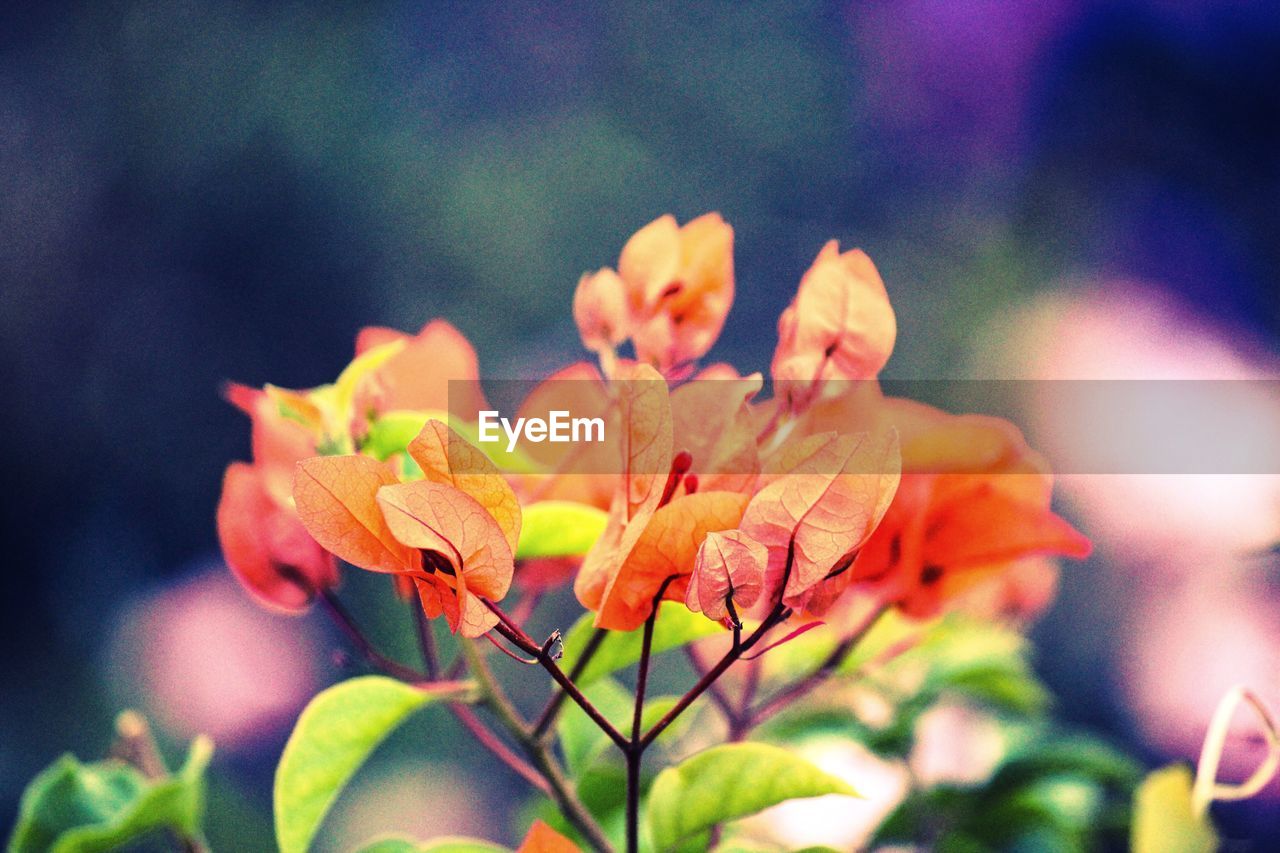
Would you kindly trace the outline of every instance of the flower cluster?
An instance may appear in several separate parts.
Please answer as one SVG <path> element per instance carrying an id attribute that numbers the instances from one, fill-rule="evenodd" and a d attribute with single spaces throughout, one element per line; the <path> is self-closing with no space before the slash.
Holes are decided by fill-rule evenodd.
<path id="1" fill-rule="evenodd" d="M 773 397 L 759 400 L 765 378 L 721 363 L 698 367 L 724 325 L 734 292 L 732 228 L 714 213 L 680 226 L 668 215 L 644 227 L 625 244 L 616 266 L 583 276 L 572 304 L 583 343 L 600 362 L 570 365 L 533 390 L 523 409 L 544 411 L 571 396 L 574 410 L 602 414 L 615 441 L 588 452 L 607 455 L 608 473 L 556 463 L 507 467 L 465 437 L 484 404 L 475 352 L 455 328 L 437 319 L 415 336 L 367 328 L 357 338 L 355 359 L 333 384 L 305 391 L 232 387 L 230 398 L 253 418 L 253 463 L 230 465 L 217 518 L 226 562 L 255 597 L 284 610 L 298 610 L 339 579 L 332 556 L 357 567 L 392 574 L 402 592 L 416 590 L 425 613 L 470 638 L 497 625 L 495 609 L 527 562 L 521 548 L 522 508 L 549 498 L 606 511 L 603 529 L 585 553 L 569 554 L 575 594 L 601 628 L 626 631 L 641 627 L 661 598 L 679 601 L 731 627 L 781 608 L 784 619 L 836 618 L 849 601 L 870 599 L 917 617 L 934 615 L 978 586 L 1015 583 L 1029 564 L 1042 568 L 1044 555 L 1084 556 L 1089 543 L 1050 509 L 1051 474 L 1010 423 L 986 417 L 953 414 L 882 394 L 875 379 L 892 353 L 897 327 L 884 283 L 864 252 L 824 245 L 781 318 L 770 370 Z M 1018 596 L 1012 585 L 1004 603 L 1012 608 L 1041 606 L 1046 596 Z"/>

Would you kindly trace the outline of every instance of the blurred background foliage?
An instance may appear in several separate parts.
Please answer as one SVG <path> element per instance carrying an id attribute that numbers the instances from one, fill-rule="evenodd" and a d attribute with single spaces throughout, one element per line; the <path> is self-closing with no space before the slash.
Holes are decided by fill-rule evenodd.
<path id="1" fill-rule="evenodd" d="M 1271 359 L 1280 334 L 1280 7 L 1268 2 L 894 0 L 872 3 L 172 3 L 124 2 L 7 4 L 0 11 L 0 376 L 3 380 L 5 592 L 0 601 L 0 829 L 12 818 L 23 783 L 65 749 L 100 755 L 119 705 L 156 708 L 174 745 L 219 724 L 211 837 L 242 850 L 269 849 L 268 780 L 289 722 L 309 692 L 333 676 L 319 624 L 250 614 L 218 570 L 212 518 L 223 466 L 248 454 L 248 424 L 217 395 L 224 379 L 302 387 L 328 381 L 349 358 L 355 330 L 375 322 L 410 329 L 443 314 L 473 339 L 488 377 L 532 376 L 580 357 L 568 305 L 581 272 L 612 263 L 629 233 L 660 214 L 720 210 L 735 227 L 738 297 L 715 356 L 750 371 L 768 366 L 776 317 L 827 237 L 867 249 L 886 279 L 901 328 L 889 376 L 926 379 L 974 375 L 995 349 L 1020 364 L 1015 310 L 1046 297 L 1078 308 L 1126 294 L 1129 281 L 1225 346 Z M 1123 607 L 1161 582 L 1144 557 L 1125 560 L 1122 535 L 1091 564 L 1068 568 L 1060 602 L 1037 631 L 1038 662 L 1065 720 L 1086 723 L 1153 762 L 1189 748 L 1144 722 L 1142 698 L 1127 694 Z M 449 813 L 446 776 L 469 756 L 434 736 L 437 778 L 387 772 L 391 783 Z M 514 813 L 514 781 L 486 767 L 501 784 L 454 794 L 457 814 Z M 1275 795 L 1219 814 L 1236 836 L 1262 838 L 1280 818 Z M 1280 626 L 1271 618 L 1232 629 L 1266 672 L 1280 643 Z M 1280 598 L 1265 577 L 1241 592 Z M 1183 723 L 1196 742 L 1203 716 Z M 357 606 L 367 579 L 352 578 Z"/>

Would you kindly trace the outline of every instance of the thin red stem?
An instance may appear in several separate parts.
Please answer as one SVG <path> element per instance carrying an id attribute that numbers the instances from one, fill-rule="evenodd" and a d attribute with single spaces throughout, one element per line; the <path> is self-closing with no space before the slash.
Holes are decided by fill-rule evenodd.
<path id="1" fill-rule="evenodd" d="M 557 683 L 610 739 L 625 751 L 629 746 L 629 742 L 603 715 L 590 701 L 556 663 L 550 652 L 552 642 L 558 635 L 553 635 L 546 644 L 539 645 L 516 626 L 512 625 L 508 616 L 494 603 L 484 600 L 489 609 L 499 616 L 500 622 L 496 628 L 501 634 L 543 666 Z"/>
<path id="2" fill-rule="evenodd" d="M 790 609 L 779 603 L 754 632 L 746 640 L 730 649 L 713 668 L 706 673 L 641 739 L 641 749 L 646 748 L 651 743 L 730 667 L 740 658 L 742 654 L 749 650 L 773 627 L 786 619 L 791 613 Z"/>
<path id="3" fill-rule="evenodd" d="M 807 675 L 778 691 L 750 712 L 747 721 L 751 727 L 768 719 L 798 699 L 813 691 L 835 672 L 860 642 L 871 630 L 888 608 L 879 608 L 870 614 L 860 627 L 839 643 L 817 667 Z"/>
<path id="4" fill-rule="evenodd" d="M 554 723 L 564 702 L 569 697 L 564 690 L 557 690 L 542 711 L 533 727 L 533 737 L 542 738 Z M 597 628 L 593 632 L 581 654 L 574 663 L 568 674 L 569 679 L 576 682 L 606 637 L 608 632 L 604 629 Z"/>
<path id="5" fill-rule="evenodd" d="M 351 643 L 371 666 L 401 680 L 412 682 L 421 682 L 425 680 L 423 673 L 389 658 L 379 652 L 359 627 L 350 613 L 331 589 L 323 589 L 319 595 L 319 600 L 334 623 L 346 636 Z"/>
<path id="6" fill-rule="evenodd" d="M 813 621 L 803 625 L 789 633 L 780 639 L 770 643 L 752 655 L 743 657 L 743 661 L 753 661 L 758 659 L 768 652 L 785 644 L 795 639 L 811 630 L 824 624 L 822 621 Z"/>
<path id="7" fill-rule="evenodd" d="M 538 661 L 534 658 L 524 658 L 512 652 L 495 639 L 491 633 L 486 632 L 483 636 L 496 648 L 506 656 L 520 663 L 528 665 L 537 665 Z M 499 633 L 511 640 L 511 635 L 503 631 L 503 627 L 498 627 Z"/>
<path id="8" fill-rule="evenodd" d="M 630 741 L 628 747 L 623 749 L 626 767 L 626 850 L 630 853 L 636 853 L 639 848 L 639 806 L 643 749 L 641 742 L 644 703 L 652 648 L 652 643 L 659 603 L 663 593 L 670 582 L 670 577 L 663 584 L 654 600 L 651 612 L 644 623 L 641 656 L 639 661 Z"/>
<path id="9" fill-rule="evenodd" d="M 551 786 L 541 774 L 513 751 L 490 730 L 468 706 L 451 702 L 450 709 L 461 724 L 488 750 L 512 770 L 545 795 L 551 796 Z"/>

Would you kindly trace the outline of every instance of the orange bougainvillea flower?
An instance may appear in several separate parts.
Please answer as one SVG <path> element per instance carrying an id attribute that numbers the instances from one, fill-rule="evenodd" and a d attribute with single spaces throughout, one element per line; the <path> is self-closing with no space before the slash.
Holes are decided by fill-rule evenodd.
<path id="1" fill-rule="evenodd" d="M 654 369 L 645 365 L 624 364 L 619 366 L 614 404 L 621 441 L 620 445 L 621 459 L 607 525 L 600 538 L 586 555 L 574 585 L 576 596 L 585 607 L 597 612 L 597 624 L 607 588 L 620 569 L 661 502 L 672 458 L 672 416 L 667 384 Z"/>
<path id="2" fill-rule="evenodd" d="M 618 271 L 626 286 L 632 321 L 631 336 L 639 359 L 654 364 L 664 371 L 701 357 L 711 348 L 721 331 L 734 297 L 733 230 L 716 212 L 698 217 L 680 228 L 672 215 L 664 216 L 646 226 L 630 239 L 620 254 Z"/>
<path id="3" fill-rule="evenodd" d="M 705 371 L 670 393 L 673 418 L 673 447 L 676 452 L 687 452 L 690 457 L 690 471 L 696 475 L 699 489 L 708 491 L 719 490 L 746 492 L 751 489 L 760 470 L 756 422 L 747 402 L 761 390 L 762 378 L 759 373 L 741 378 L 729 368 L 729 373 L 719 370 L 709 373 Z"/>
<path id="4" fill-rule="evenodd" d="M 526 836 L 515 853 L 580 853 L 580 848 L 566 837 L 553 829 L 541 820 L 535 820 Z"/>
<path id="5" fill-rule="evenodd" d="M 596 626 L 626 631 L 641 625 L 652 611 L 654 598 L 665 583 L 664 599 L 683 601 L 698 548 L 709 532 L 730 529 L 738 525 L 759 469 L 754 423 L 745 402 L 760 390 L 760 376 L 694 380 L 669 393 L 658 374 L 644 366 L 624 365 L 628 379 L 618 382 L 622 432 L 627 439 L 623 451 L 630 452 L 604 535 L 586 558 L 575 587 L 583 605 L 597 612 Z M 678 458 L 684 476 L 677 481 L 671 473 Z M 651 387 L 632 387 L 636 380 Z"/>
<path id="6" fill-rule="evenodd" d="M 407 451 L 424 472 L 424 479 L 403 484 L 390 464 L 360 455 L 319 457 L 299 462 L 293 491 L 302 523 L 321 545 L 337 556 L 361 568 L 412 578 L 427 616 L 445 615 L 451 629 L 471 638 L 492 629 L 497 619 L 481 600 L 498 601 L 508 593 L 514 568 L 513 553 L 520 526 L 520 511 L 514 493 L 489 460 L 441 422 L 429 421 Z"/>
<path id="7" fill-rule="evenodd" d="M 615 271 L 605 268 L 597 272 L 583 275 L 576 290 L 573 303 L 573 315 L 583 343 L 587 349 L 603 354 L 611 351 L 628 338 L 630 326 L 625 288 L 625 284 Z"/>
<path id="8" fill-rule="evenodd" d="M 741 523 L 742 531 L 768 549 L 768 562 L 765 574 L 765 602 L 780 599 L 795 610 L 821 615 L 848 582 L 847 571 L 855 555 L 885 514 L 898 486 L 900 459 L 897 432 L 891 429 L 851 435 L 825 434 L 800 441 L 778 461 L 748 506 Z"/>
<path id="9" fill-rule="evenodd" d="M 379 488 L 376 500 L 392 533 L 398 541 L 435 557 L 424 556 L 424 570 L 432 570 L 423 578 L 414 578 L 427 615 L 432 618 L 444 613 L 453 629 L 469 637 L 480 636 L 494 626 L 497 619 L 476 596 L 498 602 L 507 594 L 514 569 L 512 552 L 499 525 L 480 503 L 459 489 L 440 483 L 419 481 Z M 453 610 L 453 600 L 457 602 L 456 616 Z"/>
<path id="10" fill-rule="evenodd" d="M 514 492 L 490 458 L 441 421 L 429 419 L 419 434 L 407 447 L 408 455 L 419 465 L 427 481 L 453 486 L 476 501 L 497 524 L 504 536 L 510 550 L 513 554 L 518 542 L 522 519 L 520 504 Z"/>
<path id="11" fill-rule="evenodd" d="M 337 585 L 338 575 L 336 562 L 306 531 L 294 512 L 274 499 L 268 484 L 270 478 L 261 466 L 233 462 L 227 469 L 217 513 L 217 526 L 220 544 L 227 564 L 240 582 L 255 598 L 266 606 L 286 612 L 301 612 L 307 608 L 317 591 Z"/>
<path id="12" fill-rule="evenodd" d="M 308 535 L 294 512 L 291 491 L 292 471 L 298 460 L 316 454 L 317 435 L 297 420 L 284 416 L 280 405 L 269 392 L 230 383 L 225 391 L 229 400 L 251 417 L 253 464 L 234 463 L 227 469 L 217 513 L 217 528 L 224 559 L 242 585 L 262 604 L 291 613 L 306 610 L 316 591 L 336 585 L 338 578 L 336 562 Z"/>
<path id="13" fill-rule="evenodd" d="M 664 600 L 684 601 L 699 548 L 709 533 L 730 530 L 739 524 L 748 501 L 747 495 L 731 492 L 703 492 L 676 498 L 652 514 L 620 566 L 610 574 L 601 597 L 595 622 L 597 627 L 625 631 L 633 630 L 643 624 L 653 610 L 654 599 L 665 583 Z"/>
<path id="14" fill-rule="evenodd" d="M 363 356 L 381 347 L 395 348 L 395 352 L 379 365 L 360 378 L 354 393 L 354 417 L 359 418 L 395 410 L 430 411 L 447 411 L 466 420 L 475 420 L 480 410 L 487 408 L 480 385 L 477 355 L 469 341 L 454 326 L 443 320 L 437 319 L 429 322 L 414 336 L 382 327 L 366 327 L 356 338 L 356 356 Z"/>
<path id="15" fill-rule="evenodd" d="M 734 296 L 732 228 L 716 213 L 708 213 L 681 226 L 668 214 L 645 226 L 628 241 L 621 252 L 617 272 L 606 268 L 582 278 L 575 301 L 575 315 L 585 347 L 611 356 L 612 348 L 628 337 L 633 341 L 637 358 L 667 374 L 705 355 L 719 336 Z"/>
<path id="16" fill-rule="evenodd" d="M 768 554 L 764 546 L 737 529 L 721 533 L 716 531 L 709 533 L 697 553 L 686 596 L 686 604 L 693 612 L 702 612 L 709 618 L 719 621 L 731 619 L 730 606 L 736 614 L 756 603 L 762 591 Z"/>
<path id="17" fill-rule="evenodd" d="M 318 431 L 283 413 L 280 404 L 272 392 L 230 382 L 225 389 L 226 398 L 251 418 L 251 444 L 254 463 L 260 470 L 264 484 L 277 503 L 283 506 L 289 504 L 294 466 L 301 459 L 315 455 L 319 435 Z"/>
<path id="18" fill-rule="evenodd" d="M 779 394 L 794 411 L 805 409 L 820 392 L 822 383 L 831 379 L 858 380 L 875 378 L 889 358 L 896 340 L 896 319 L 880 276 L 867 254 L 857 249 L 841 253 L 835 240 L 827 243 L 801 281 L 796 297 L 778 320 L 779 339 L 770 370 Z"/>
<path id="19" fill-rule="evenodd" d="M 973 415 L 954 416 L 912 401 L 887 400 L 885 415 L 902 429 L 904 474 L 900 488 L 882 523 L 859 554 L 853 566 L 853 579 L 912 616 L 929 617 L 977 584 L 993 579 L 1028 557 L 1054 554 L 1082 558 L 1090 553 L 1090 542 L 1050 509 L 1052 478 L 1043 459 L 1026 445 L 1019 431 L 1005 420 Z"/>

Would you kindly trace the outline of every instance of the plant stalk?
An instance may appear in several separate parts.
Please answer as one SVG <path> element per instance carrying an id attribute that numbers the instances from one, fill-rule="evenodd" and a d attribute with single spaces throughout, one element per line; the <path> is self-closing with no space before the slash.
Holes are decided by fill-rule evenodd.
<path id="1" fill-rule="evenodd" d="M 600 853 L 612 853 L 612 847 L 603 831 L 578 798 L 571 783 L 545 743 L 533 738 L 531 731 L 521 718 L 518 711 L 499 685 L 482 653 L 473 642 L 464 639 L 460 641 L 462 652 L 487 704 L 508 731 L 522 746 L 535 766 L 545 778 L 550 788 L 550 796 L 565 817 L 594 849 Z"/>
<path id="2" fill-rule="evenodd" d="M 539 716 L 533 728 L 533 736 L 540 739 L 544 738 L 556 720 L 562 705 L 569 695 L 562 689 L 558 689 Z M 578 659 L 574 663 L 568 674 L 569 679 L 576 682 L 606 637 L 607 630 L 596 628 L 592 634 Z"/>

